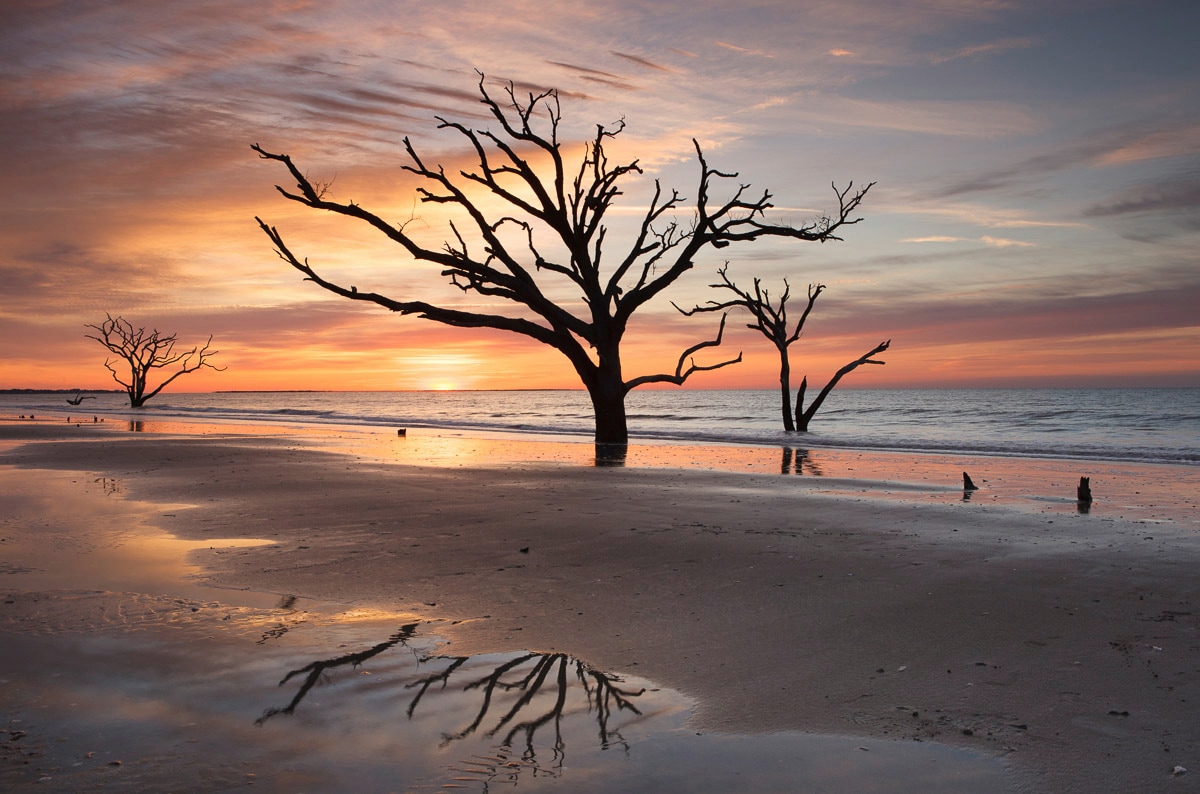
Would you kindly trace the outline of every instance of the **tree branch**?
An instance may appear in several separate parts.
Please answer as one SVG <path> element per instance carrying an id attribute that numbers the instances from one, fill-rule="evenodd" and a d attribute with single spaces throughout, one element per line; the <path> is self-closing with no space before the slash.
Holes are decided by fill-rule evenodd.
<path id="1" fill-rule="evenodd" d="M 736 358 L 710 365 L 697 365 L 690 356 L 702 349 L 721 345 L 727 315 L 722 315 L 717 336 L 714 340 L 701 342 L 689 348 L 682 353 L 678 361 L 674 374 L 660 374 L 643 376 L 627 381 L 625 385 L 626 393 L 634 388 L 651 383 L 670 383 L 681 386 L 694 372 L 710 371 L 741 362 L 743 355 L 739 352 Z M 684 370 L 685 362 L 688 362 L 688 368 Z"/>
<path id="2" fill-rule="evenodd" d="M 879 344 L 870 351 L 839 369 L 807 408 L 802 410 L 803 399 L 807 386 L 807 378 L 803 379 L 797 396 L 796 409 L 796 425 L 798 430 L 806 431 L 812 418 L 843 376 L 851 372 L 858 367 L 865 364 L 883 365 L 887 362 L 871 358 L 882 353 L 890 347 L 890 339 Z"/>

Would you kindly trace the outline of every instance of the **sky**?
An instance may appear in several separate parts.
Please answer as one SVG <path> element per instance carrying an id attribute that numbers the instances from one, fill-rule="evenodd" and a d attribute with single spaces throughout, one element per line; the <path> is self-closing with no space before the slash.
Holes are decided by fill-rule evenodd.
<path id="1" fill-rule="evenodd" d="M 1200 386 L 1200 4 L 1187 0 L 745 0 L 478 1 L 6 0 L 0 8 L 0 262 L 0 388 L 116 388 L 86 327 L 111 315 L 177 335 L 186 348 L 212 338 L 223 372 L 194 372 L 169 387 L 179 391 L 295 389 L 579 388 L 562 354 L 527 338 L 497 330 L 453 328 L 327 294 L 280 260 L 254 220 L 260 215 L 325 276 L 397 298 L 493 311 L 486 298 L 464 293 L 358 221 L 303 207 L 279 196 L 275 184 L 291 187 L 280 164 L 259 159 L 249 146 L 287 153 L 337 201 L 355 201 L 436 246 L 451 235 L 442 208 L 418 203 L 402 142 L 407 135 L 425 162 L 469 169 L 471 151 L 454 131 L 437 129 L 436 117 L 494 130 L 478 100 L 479 71 L 494 92 L 511 80 L 519 93 L 558 89 L 564 156 L 575 163 L 598 125 L 626 124 L 609 149 L 613 160 L 638 160 L 645 173 L 626 184 L 608 234 L 614 252 L 626 243 L 656 181 L 692 199 L 700 178 L 693 138 L 712 167 L 739 175 L 719 189 L 745 184 L 772 193 L 772 220 L 799 225 L 837 207 L 832 188 L 875 183 L 841 242 L 759 241 L 706 252 L 684 278 L 636 315 L 624 347 L 626 377 L 672 371 L 682 350 L 714 334 L 716 315 L 681 316 L 674 308 L 712 301 L 719 266 L 744 287 L 757 278 L 777 296 L 787 278 L 797 314 L 809 284 L 827 285 L 792 353 L 792 372 L 817 382 L 887 338 L 886 366 L 862 367 L 842 383 L 855 387 Z M 743 353 L 742 364 L 692 376 L 688 388 L 774 388 L 779 374 L 775 348 L 734 313 L 722 347 L 697 354 L 701 364 Z M 577 296 L 553 283 L 546 288 L 569 305 Z"/>

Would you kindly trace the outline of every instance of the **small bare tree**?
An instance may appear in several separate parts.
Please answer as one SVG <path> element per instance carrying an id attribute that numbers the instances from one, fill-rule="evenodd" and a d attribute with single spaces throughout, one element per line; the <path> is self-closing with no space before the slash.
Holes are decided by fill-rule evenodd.
<path id="1" fill-rule="evenodd" d="M 97 333 L 84 335 L 100 343 L 115 356 L 106 358 L 105 365 L 115 381 L 126 389 L 132 408 L 139 408 L 179 376 L 193 372 L 203 367 L 221 371 L 226 368 L 213 365 L 209 359 L 220 351 L 210 350 L 212 337 L 202 346 L 197 346 L 185 351 L 176 351 L 177 335 L 163 333 L 156 329 L 136 328 L 121 317 L 106 315 L 107 319 L 99 325 L 85 325 Z M 148 393 L 148 377 L 153 370 L 169 367 L 179 363 L 180 368 Z M 124 380 L 116 367 L 122 361 L 129 370 L 128 380 Z"/>
<path id="2" fill-rule="evenodd" d="M 810 241 L 838 240 L 838 229 L 858 222 L 853 216 L 866 190 L 837 192 L 837 211 L 797 227 L 767 221 L 771 193 L 751 196 L 749 184 L 740 184 L 723 198 L 712 196 L 715 186 L 738 175 L 710 168 L 697 141 L 693 140 L 700 171 L 695 197 L 691 201 L 655 182 L 653 196 L 625 247 L 602 263 L 609 242 L 606 219 L 626 180 L 643 171 L 637 160 L 622 164 L 610 162 L 604 147 L 624 129 L 623 121 L 611 126 L 597 125 L 594 137 L 584 143 L 577 166 L 567 163 L 559 138 L 560 106 L 557 91 L 549 90 L 521 100 L 509 83 L 502 101 L 491 96 L 480 74 L 481 101 L 500 130 L 476 129 L 438 117 L 438 127 L 461 135 L 478 165 L 470 170 L 450 170 L 424 161 L 406 137 L 407 171 L 424 181 L 416 190 L 422 200 L 457 212 L 442 246 L 428 247 L 406 230 L 406 223 L 392 223 L 354 202 L 331 201 L 324 184 L 310 179 L 287 155 L 253 145 L 260 158 L 281 163 L 295 184 L 294 189 L 276 188 L 287 200 L 363 221 L 400 246 L 414 260 L 436 265 L 455 287 L 501 304 L 522 306 L 523 313 L 474 311 L 384 295 L 318 273 L 308 260 L 294 255 L 277 229 L 256 218 L 283 260 L 321 288 L 347 299 L 371 302 L 403 315 L 411 314 L 451 326 L 498 329 L 524 335 L 560 351 L 571 363 L 590 396 L 595 415 L 597 445 L 626 445 L 628 440 L 625 397 L 633 388 L 652 383 L 682 384 L 690 375 L 736 363 L 741 357 L 706 365 L 697 364 L 691 355 L 721 342 L 721 333 L 682 352 L 674 371 L 628 378 L 622 370 L 621 343 L 632 316 L 691 269 L 704 251 L 771 237 Z M 564 287 L 583 299 L 578 308 L 549 296 Z M 472 197 L 475 189 L 505 208 L 491 213 L 485 200 Z M 680 224 L 673 215 L 690 209 L 691 223 Z"/>
<path id="3" fill-rule="evenodd" d="M 780 382 L 783 424 L 786 431 L 807 431 L 812 418 L 841 378 L 861 365 L 886 363 L 871 357 L 886 351 L 890 345 L 890 340 L 882 342 L 867 353 L 839 369 L 811 403 L 804 408 L 804 399 L 807 388 L 807 376 L 803 378 L 796 397 L 794 419 L 792 413 L 789 347 L 798 339 L 818 297 L 827 288 L 822 284 L 809 285 L 807 304 L 794 326 L 790 325 L 787 314 L 787 304 L 791 296 L 788 281 L 784 279 L 784 288 L 777 304 L 772 303 L 769 291 L 762 287 L 760 278 L 755 278 L 752 291 L 742 290 L 729 278 L 727 262 L 718 272 L 723 281 L 710 287 L 731 291 L 736 296 L 724 302 L 712 301 L 687 311 L 675 306 L 683 314 L 689 316 L 698 312 L 726 311 L 732 308 L 740 308 L 749 312 L 755 320 L 746 327 L 760 332 L 775 345 L 780 357 Z"/>

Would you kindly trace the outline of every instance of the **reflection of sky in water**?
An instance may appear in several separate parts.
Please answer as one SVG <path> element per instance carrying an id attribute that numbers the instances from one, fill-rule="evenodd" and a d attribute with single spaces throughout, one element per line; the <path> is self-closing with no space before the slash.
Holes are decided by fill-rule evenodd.
<path id="1" fill-rule="evenodd" d="M 914 454 L 872 451 L 807 448 L 801 445 L 750 447 L 717 444 L 693 445 L 679 443 L 632 444 L 624 451 L 619 465 L 631 469 L 684 468 L 788 477 L 788 486 L 837 496 L 923 503 L 953 503 L 962 501 L 962 472 L 967 469 L 982 488 L 968 500 L 977 504 L 997 504 L 1029 512 L 1077 514 L 1076 487 L 1081 475 L 1090 475 L 1096 499 L 1089 512 L 1097 518 L 1164 521 L 1200 528 L 1200 512 L 1192 495 L 1200 488 L 1200 467 L 1136 463 L 928 453 Z M 458 468 L 484 467 L 518 469 L 549 465 L 588 466 L 596 464 L 596 446 L 586 443 L 549 444 L 520 440 L 465 436 L 411 429 L 405 437 L 349 431 L 329 442 L 332 449 L 357 455 L 365 454 L 404 464 Z M 779 482 L 771 482 L 766 493 L 778 492 Z"/>
<path id="2" fill-rule="evenodd" d="M 938 745 L 790 734 L 750 737 L 697 733 L 687 727 L 689 700 L 644 680 L 613 676 L 563 654 L 501 653 L 462 657 L 419 630 L 419 618 L 295 603 L 294 599 L 206 588 L 188 579 L 197 569 L 181 562 L 186 551 L 229 543 L 176 541 L 153 526 L 153 517 L 179 508 L 124 500 L 119 483 L 82 474 L 4 469 L 5 503 L 11 511 L 0 559 L 8 594 L 0 622 L 0 703 L 31 762 L 19 768 L 0 767 L 0 789 L 39 780 L 39 791 L 77 791 L 113 787 L 151 791 L 218 791 L 253 784 L 256 791 L 323 792 L 509 788 L 581 792 L 888 791 L 1004 791 L 1004 767 L 996 761 Z"/>
<path id="3" fill-rule="evenodd" d="M 228 554 L 241 547 L 268 545 L 269 540 L 220 538 L 197 541 L 181 540 L 153 526 L 153 518 L 189 508 L 185 505 L 155 505 L 123 498 L 120 480 L 83 473 L 5 468 L 2 473 L 7 517 L 20 531 L 7 531 L 0 552 L 0 572 L 9 574 L 7 586 L 24 590 L 94 589 L 215 599 L 246 605 L 265 606 L 277 602 L 277 596 L 212 589 L 198 581 L 200 566 L 188 562 L 189 554 Z"/>
<path id="4" fill-rule="evenodd" d="M 458 658 L 415 629 L 373 621 L 340 626 L 334 616 L 308 623 L 267 643 L 221 635 L 221 619 L 212 615 L 197 631 L 13 637 L 2 677 L 20 684 L 1 699 L 37 692 L 38 725 L 61 719 L 37 764 L 49 791 L 78 791 L 117 779 L 144 790 L 219 790 L 252 781 L 257 791 L 362 792 L 441 790 L 449 786 L 477 792 L 516 789 L 522 791 L 622 792 L 965 791 L 1006 791 L 1004 767 L 998 762 L 935 744 L 784 734 L 748 737 L 697 733 L 687 727 L 687 699 L 633 676 L 610 679 L 629 707 L 597 711 L 597 670 L 562 654 L 502 653 Z M 290 704 L 315 664 L 354 658 L 357 663 L 327 665 L 292 713 L 261 717 Z M 204 767 L 198 779 L 179 778 L 191 764 Z M 533 685 L 540 666 L 546 673 L 540 685 Z M 466 731 L 483 712 L 476 731 Z M 488 700 L 487 681 L 497 682 Z"/>

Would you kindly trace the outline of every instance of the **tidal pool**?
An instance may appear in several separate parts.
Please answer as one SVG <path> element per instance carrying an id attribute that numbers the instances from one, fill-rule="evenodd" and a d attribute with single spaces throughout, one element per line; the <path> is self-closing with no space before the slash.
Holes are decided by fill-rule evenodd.
<path id="1" fill-rule="evenodd" d="M 180 542 L 153 526 L 153 516 L 175 509 L 128 500 L 117 484 L 83 475 L 2 468 L 5 515 L 0 532 L 0 693 L 6 721 L 0 728 L 0 790 L 41 792 L 114 791 L 211 792 L 246 788 L 271 792 L 408 792 L 412 791 L 729 792 L 997 792 L 1013 790 L 1007 767 L 999 760 L 936 744 L 789 733 L 738 735 L 698 732 L 688 724 L 693 701 L 651 681 L 596 668 L 568 654 L 513 648 L 460 657 L 442 634 L 451 627 L 413 615 L 314 603 L 291 597 L 205 587 L 187 552 L 215 553 L 233 541 Z"/>
<path id="2" fill-rule="evenodd" d="M 785 733 L 751 737 L 697 732 L 688 728 L 689 700 L 647 680 L 600 671 L 566 654 L 523 651 L 455 657 L 422 622 L 298 612 L 185 607 L 182 616 L 142 631 L 102 629 L 37 636 L 5 633 L 0 701 L 9 715 L 9 746 L 27 754 L 22 764 L 6 763 L 0 778 L 5 790 L 69 791 L 92 790 L 221 791 L 252 784 L 257 791 L 332 792 L 554 790 L 592 792 L 1009 791 L 1004 764 L 941 745 Z M 7 607 L 21 609 L 20 595 Z"/>

